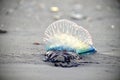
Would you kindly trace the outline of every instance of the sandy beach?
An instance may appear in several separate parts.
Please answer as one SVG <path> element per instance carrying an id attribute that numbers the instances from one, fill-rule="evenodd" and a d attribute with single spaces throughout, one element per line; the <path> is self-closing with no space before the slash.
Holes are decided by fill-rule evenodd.
<path id="1" fill-rule="evenodd" d="M 6 33 L 0 33 L 0 80 L 120 80 L 120 25 L 120 5 L 119 0 L 0 0 L 0 30 L 5 30 L 8 32 Z M 56 67 L 51 64 L 46 63 L 42 61 L 43 57 L 42 53 L 43 55 L 45 52 L 45 45 L 43 41 L 44 33 L 45 29 L 53 22 L 60 19 L 67 19 L 72 21 L 83 27 L 89 31 L 93 39 L 93 43 L 97 51 L 97 54 L 83 56 L 83 61 L 94 62 L 92 63 L 84 63 L 77 67 L 68 68 Z M 51 6 L 52 7 L 55 6 L 59 8 L 60 9 L 56 12 L 50 10 Z M 75 16 L 74 12 L 75 12 L 84 17 L 79 17 Z M 39 45 L 35 45 L 34 43 L 39 43 Z"/>

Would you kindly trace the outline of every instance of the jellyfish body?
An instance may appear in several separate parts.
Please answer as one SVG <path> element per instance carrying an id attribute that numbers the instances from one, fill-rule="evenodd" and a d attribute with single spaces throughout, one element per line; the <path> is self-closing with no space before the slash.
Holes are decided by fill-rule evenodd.
<path id="1" fill-rule="evenodd" d="M 93 46 L 92 40 L 91 36 L 87 30 L 80 26 L 79 26 L 75 23 L 65 19 L 61 19 L 63 20 L 59 20 L 55 22 L 48 26 L 48 27 L 45 32 L 44 42 L 46 43 L 46 50 L 49 51 L 62 51 L 73 52 L 79 54 L 86 54 L 86 53 L 88 54 L 92 52 L 92 53 L 96 52 L 95 48 Z"/>

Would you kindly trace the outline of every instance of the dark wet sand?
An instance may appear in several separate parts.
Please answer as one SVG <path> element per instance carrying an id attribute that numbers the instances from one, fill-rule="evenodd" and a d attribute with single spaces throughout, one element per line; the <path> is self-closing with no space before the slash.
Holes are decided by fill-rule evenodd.
<path id="1" fill-rule="evenodd" d="M 1 0 L 0 3 L 0 29 L 7 30 L 7 33 L 3 34 L 0 34 L 0 80 L 54 80 L 120 80 L 120 42 L 119 44 L 120 38 L 120 6 L 118 2 L 114 0 L 59 0 L 25 0 Z M 96 62 L 94 63 L 86 63 L 82 64 L 78 67 L 68 68 L 55 67 L 50 64 L 44 63 L 42 60 L 43 57 L 42 54 L 45 53 L 44 46 L 42 39 L 44 32 L 48 25 L 55 21 L 55 19 L 53 19 L 53 15 L 55 15 L 58 13 L 53 13 L 48 9 L 52 6 L 58 6 L 60 9 L 59 13 L 62 14 L 61 18 L 69 19 L 69 20 L 73 21 L 87 29 L 91 34 L 93 38 L 93 42 L 98 52 L 97 54 L 85 56 L 83 57 L 83 61 L 87 61 Z M 79 4 L 83 6 L 79 13 L 83 14 L 85 16 L 89 17 L 89 19 L 75 20 L 71 18 L 69 16 L 72 11 L 75 4 Z M 36 45 L 32 44 L 39 41 L 40 45 Z"/>

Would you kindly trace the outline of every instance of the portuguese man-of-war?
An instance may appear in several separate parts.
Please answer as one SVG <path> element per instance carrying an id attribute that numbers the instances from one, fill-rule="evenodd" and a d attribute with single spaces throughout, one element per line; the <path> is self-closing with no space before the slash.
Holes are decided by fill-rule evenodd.
<path id="1" fill-rule="evenodd" d="M 43 61 L 50 62 L 54 63 L 55 66 L 70 67 L 81 65 L 79 64 L 81 57 L 80 55 L 89 54 L 95 53 L 96 51 L 96 49 L 94 48 L 91 36 L 88 31 L 84 28 L 71 21 L 64 19 L 51 23 L 53 24 L 49 25 L 45 32 L 45 35 L 44 39 L 43 39 L 46 45 L 46 47 L 45 47 L 47 52 L 45 54 L 45 60 Z"/>

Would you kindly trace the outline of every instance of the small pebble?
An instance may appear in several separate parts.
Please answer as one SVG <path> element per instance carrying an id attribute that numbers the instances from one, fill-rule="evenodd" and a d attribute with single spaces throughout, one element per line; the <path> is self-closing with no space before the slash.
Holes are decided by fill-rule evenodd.
<path id="1" fill-rule="evenodd" d="M 5 30 L 0 29 L 0 34 L 3 33 L 7 33 L 7 31 Z"/>
<path id="2" fill-rule="evenodd" d="M 39 42 L 35 42 L 32 44 L 36 45 L 40 45 L 40 43 Z"/>
<path id="3" fill-rule="evenodd" d="M 79 20 L 82 19 L 86 19 L 84 18 L 86 17 L 81 14 L 77 13 L 73 13 L 69 16 L 73 19 Z"/>
<path id="4" fill-rule="evenodd" d="M 115 27 L 115 25 L 111 25 L 111 28 L 114 29 Z"/>
<path id="5" fill-rule="evenodd" d="M 59 8 L 57 7 L 52 7 L 50 8 L 51 12 L 58 12 L 59 10 Z"/>

